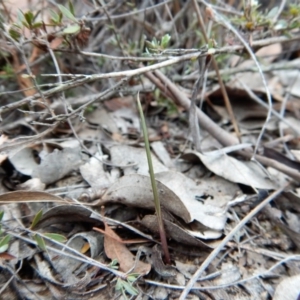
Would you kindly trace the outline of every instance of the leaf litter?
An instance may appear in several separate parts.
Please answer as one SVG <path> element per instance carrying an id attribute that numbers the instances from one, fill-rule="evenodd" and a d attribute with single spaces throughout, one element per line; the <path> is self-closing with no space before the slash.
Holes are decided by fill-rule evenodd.
<path id="1" fill-rule="evenodd" d="M 43 16 L 33 17 L 23 8 L 10 19 L 3 19 L 10 31 L 1 26 L 4 58 L 1 62 L 0 147 L 0 197 L 1 207 L 0 255 L 1 259 L 0 294 L 3 299 L 125 299 L 129 297 L 144 299 L 282 299 L 299 298 L 299 249 L 300 245 L 299 170 L 299 81 L 297 40 L 299 36 L 299 5 L 281 7 L 260 1 L 261 7 L 247 6 L 240 18 L 238 9 L 234 18 L 227 13 L 228 7 L 220 3 L 222 13 L 252 48 L 264 73 L 267 87 L 272 97 L 272 108 L 267 101 L 268 95 L 255 62 L 243 53 L 245 47 L 223 27 L 225 19 L 202 1 L 199 18 L 197 1 L 135 4 L 135 11 L 122 4 L 116 8 L 106 7 L 103 14 L 87 3 L 62 3 L 43 23 L 47 28 L 44 37 L 38 29 Z M 165 228 L 172 260 L 172 265 L 166 265 L 158 237 L 159 231 L 143 138 L 135 102 L 137 91 L 140 95 L 147 121 L 155 175 Z M 272 191 L 281 189 L 288 184 L 288 188 L 248 220 L 242 228 L 237 229 L 239 224 L 253 212 Z M 211 27 L 218 39 L 203 43 L 199 29 L 203 31 L 203 20 L 208 27 L 218 22 L 218 29 Z M 213 71 L 213 64 L 203 71 L 197 61 L 199 54 L 207 58 L 216 57 L 219 72 Z M 220 71 L 232 108 L 233 115 L 225 100 L 224 88 L 215 82 Z M 19 37 L 21 25 L 28 41 L 26 51 Z M 291 14 L 289 21 L 293 29 L 289 33 L 285 17 L 287 13 Z M 47 25 L 49 20 L 61 30 L 59 34 Z M 225 245 L 221 244 L 231 233 L 234 237 Z M 263 126 L 265 131 L 259 138 Z"/>

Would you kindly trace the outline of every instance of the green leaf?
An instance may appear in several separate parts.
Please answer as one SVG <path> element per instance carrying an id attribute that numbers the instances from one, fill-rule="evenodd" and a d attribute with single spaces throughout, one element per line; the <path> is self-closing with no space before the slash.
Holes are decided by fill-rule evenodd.
<path id="1" fill-rule="evenodd" d="M 167 34 L 163 36 L 161 40 L 161 46 L 164 48 L 166 48 L 168 45 L 171 38 L 172 37 L 168 34 Z"/>
<path id="2" fill-rule="evenodd" d="M 0 211 L 0 221 L 2 221 L 4 215 L 4 211 Z"/>
<path id="3" fill-rule="evenodd" d="M 22 25 L 24 21 L 24 15 L 22 11 L 20 10 L 18 10 L 17 13 L 17 24 L 20 28 L 24 27 Z"/>
<path id="4" fill-rule="evenodd" d="M 117 282 L 115 288 L 117 291 L 121 290 L 123 286 L 123 281 L 119 278 L 118 277 Z"/>
<path id="5" fill-rule="evenodd" d="M 69 19 L 74 20 L 72 21 L 77 22 L 77 20 L 73 14 L 65 7 L 59 4 L 58 5 L 58 6 L 63 15 Z"/>
<path id="6" fill-rule="evenodd" d="M 11 238 L 11 236 L 7 235 L 1 239 L 0 242 L 0 253 L 1 253 L 5 252 L 8 248 L 9 246 L 9 242 Z"/>
<path id="7" fill-rule="evenodd" d="M 274 7 L 268 12 L 267 17 L 268 18 L 273 19 L 271 18 L 275 17 L 279 10 L 279 8 L 280 7 L 276 6 Z"/>
<path id="8" fill-rule="evenodd" d="M 146 40 L 145 43 L 146 47 L 150 50 L 153 49 L 157 49 L 157 46 L 154 46 L 152 42 L 151 44 L 151 42 Z"/>
<path id="9" fill-rule="evenodd" d="M 30 11 L 29 11 L 25 13 L 24 16 L 28 25 L 30 26 L 28 27 L 31 27 L 34 19 L 34 14 Z"/>
<path id="10" fill-rule="evenodd" d="M 67 238 L 64 236 L 59 234 L 53 233 L 44 233 L 45 236 L 49 238 L 58 242 L 59 242 L 63 243 L 67 241 Z"/>
<path id="11" fill-rule="evenodd" d="M 46 245 L 44 240 L 41 236 L 37 235 L 34 235 L 34 238 L 38 245 L 42 250 L 46 250 Z"/>
<path id="12" fill-rule="evenodd" d="M 43 214 L 43 212 L 41 209 L 35 216 L 30 227 L 32 229 L 35 227 L 40 220 Z"/>
<path id="13" fill-rule="evenodd" d="M 279 30 L 286 29 L 288 26 L 288 22 L 286 20 L 282 19 L 278 21 L 274 27 L 275 30 Z"/>
<path id="14" fill-rule="evenodd" d="M 80 26 L 77 24 L 73 25 L 71 25 L 65 28 L 63 31 L 64 34 L 75 34 L 79 32 L 80 30 Z"/>
<path id="15" fill-rule="evenodd" d="M 70 0 L 68 2 L 70 12 L 71 12 L 73 16 L 75 16 L 75 12 L 73 4 Z"/>
<path id="16" fill-rule="evenodd" d="M 135 282 L 137 279 L 137 277 L 141 274 L 135 273 L 131 273 L 133 274 L 129 274 L 127 277 L 127 281 L 131 283 Z"/>
<path id="17" fill-rule="evenodd" d="M 51 21 L 55 24 L 59 24 L 60 20 L 59 14 L 53 10 L 50 10 L 51 17 Z"/>
<path id="18" fill-rule="evenodd" d="M 125 281 L 123 281 L 123 286 L 127 293 L 129 293 L 129 294 L 134 296 L 137 295 L 138 295 L 138 290 L 135 288 L 129 283 Z"/>
<path id="19" fill-rule="evenodd" d="M 39 21 L 37 22 L 36 22 L 32 24 L 32 28 L 40 28 L 43 24 L 43 23 Z"/>

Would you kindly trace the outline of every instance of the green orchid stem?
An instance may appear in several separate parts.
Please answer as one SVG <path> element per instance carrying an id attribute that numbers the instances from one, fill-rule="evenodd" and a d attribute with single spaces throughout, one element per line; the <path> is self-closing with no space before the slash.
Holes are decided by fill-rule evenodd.
<path id="1" fill-rule="evenodd" d="M 165 229 L 161 212 L 161 207 L 155 178 L 154 173 L 151 154 L 150 150 L 150 146 L 148 136 L 147 128 L 143 112 L 138 93 L 137 98 L 138 109 L 139 111 L 141 120 L 141 124 L 143 132 L 146 152 L 151 182 L 154 199 L 155 208 L 157 216 L 160 236 L 162 248 L 164 255 L 165 261 L 167 264 L 171 264 L 169 251 L 168 248 Z"/>

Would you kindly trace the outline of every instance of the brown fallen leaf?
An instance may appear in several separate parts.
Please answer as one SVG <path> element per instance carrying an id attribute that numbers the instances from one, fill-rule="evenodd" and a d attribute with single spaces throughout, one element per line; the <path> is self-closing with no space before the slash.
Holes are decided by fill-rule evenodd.
<path id="1" fill-rule="evenodd" d="M 134 255 L 130 252 L 119 236 L 109 227 L 104 220 L 105 227 L 104 242 L 104 246 L 105 252 L 108 258 L 112 260 L 117 260 L 120 266 L 120 270 L 126 273 L 133 268 L 132 273 L 137 273 L 143 275 L 145 275 L 149 273 L 151 269 L 151 265 L 147 263 L 141 261 L 137 261 L 135 266 L 135 259 Z M 98 228 L 93 228 L 96 229 L 98 232 Z"/>
<path id="2" fill-rule="evenodd" d="M 50 202 L 61 203 L 65 203 L 67 202 L 60 197 L 46 192 L 38 191 L 29 191 L 21 190 L 19 191 L 8 192 L 0 195 L 0 204 L 13 203 L 18 203 L 39 202 Z"/>

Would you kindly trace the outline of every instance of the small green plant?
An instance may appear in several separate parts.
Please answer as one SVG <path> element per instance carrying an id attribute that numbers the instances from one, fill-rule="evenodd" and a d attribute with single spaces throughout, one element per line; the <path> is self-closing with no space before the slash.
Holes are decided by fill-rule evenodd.
<path id="1" fill-rule="evenodd" d="M 0 254 L 6 251 L 7 250 L 9 246 L 9 242 L 11 238 L 9 235 L 4 235 L 4 232 L 2 228 L 2 226 L 0 223 Z M 0 222 L 2 221 L 4 214 L 4 213 L 2 210 L 0 213 Z"/>
<path id="2" fill-rule="evenodd" d="M 168 34 L 167 34 L 163 36 L 159 42 L 155 37 L 154 37 L 151 42 L 146 40 L 145 42 L 146 48 L 146 52 L 149 53 L 159 53 L 167 48 L 168 45 L 171 38 L 172 37 Z"/>
<path id="3" fill-rule="evenodd" d="M 136 280 L 138 276 L 136 275 L 138 274 L 129 274 L 126 281 L 120 278 L 117 279 L 116 287 L 115 287 L 117 291 L 121 291 L 124 298 L 127 299 L 126 293 L 132 296 L 136 296 L 138 295 L 138 291 L 137 289 L 133 287 L 133 284 Z"/>
<path id="4" fill-rule="evenodd" d="M 45 251 L 47 251 L 45 242 L 44 237 L 49 238 L 54 241 L 62 243 L 66 242 L 67 240 L 64 236 L 59 234 L 53 233 L 45 233 L 41 234 L 34 234 L 33 237 L 36 242 L 40 248 L 41 249 Z M 38 223 L 41 219 L 43 215 L 43 211 L 41 209 L 34 217 L 30 227 L 30 229 L 33 229 Z"/>

